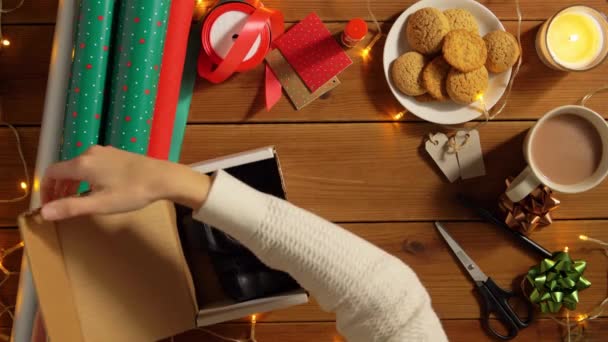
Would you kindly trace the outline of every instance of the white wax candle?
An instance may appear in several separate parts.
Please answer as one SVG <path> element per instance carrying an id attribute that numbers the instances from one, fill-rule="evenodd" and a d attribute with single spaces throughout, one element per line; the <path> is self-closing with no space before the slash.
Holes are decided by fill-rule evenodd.
<path id="1" fill-rule="evenodd" d="M 585 7 L 580 6 L 559 14 L 552 20 L 547 32 L 547 42 L 549 51 L 554 60 L 564 67 L 575 70 L 584 70 L 594 63 L 602 51 L 605 33 L 597 19 L 588 13 Z"/>

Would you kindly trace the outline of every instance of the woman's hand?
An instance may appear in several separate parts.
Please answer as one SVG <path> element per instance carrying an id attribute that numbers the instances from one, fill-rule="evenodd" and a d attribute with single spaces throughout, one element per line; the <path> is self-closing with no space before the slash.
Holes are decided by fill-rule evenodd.
<path id="1" fill-rule="evenodd" d="M 86 214 L 105 214 L 125 212 L 141 208 L 157 200 L 167 199 L 197 210 L 201 206 L 207 195 L 210 183 L 209 178 L 192 170 L 186 166 L 150 158 L 109 147 L 93 146 L 80 156 L 71 160 L 57 163 L 47 169 L 41 184 L 42 208 L 42 217 L 47 220 L 58 220 Z M 77 191 L 81 181 L 87 182 L 91 188 L 91 193 L 85 196 L 73 196 Z"/>

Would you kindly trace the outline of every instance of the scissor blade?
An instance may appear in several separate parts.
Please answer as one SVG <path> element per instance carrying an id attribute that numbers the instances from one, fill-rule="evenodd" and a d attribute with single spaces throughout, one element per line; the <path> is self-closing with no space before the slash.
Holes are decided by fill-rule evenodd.
<path id="1" fill-rule="evenodd" d="M 467 271 L 474 281 L 479 282 L 477 281 L 485 282 L 488 278 L 479 268 L 476 264 L 466 253 L 460 246 L 451 236 L 446 230 L 440 222 L 435 222 L 436 227 L 442 236 L 459 260 L 463 265 Z"/>

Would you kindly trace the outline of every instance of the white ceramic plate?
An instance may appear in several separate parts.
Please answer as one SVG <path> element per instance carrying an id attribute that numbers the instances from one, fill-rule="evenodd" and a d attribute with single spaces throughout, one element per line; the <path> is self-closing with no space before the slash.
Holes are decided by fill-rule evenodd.
<path id="1" fill-rule="evenodd" d="M 405 39 L 406 21 L 409 15 L 424 7 L 433 7 L 443 10 L 451 8 L 461 8 L 470 11 L 476 19 L 482 36 L 492 31 L 504 28 L 499 19 L 487 8 L 474 0 L 421 0 L 408 8 L 398 17 L 387 36 L 383 56 L 383 60 L 385 75 L 392 92 L 397 99 L 408 111 L 425 120 L 440 124 L 458 124 L 470 121 L 481 115 L 480 104 L 460 105 L 451 101 L 424 103 L 417 102 L 414 98 L 401 93 L 393 84 L 389 72 L 392 62 L 404 53 L 412 50 Z M 511 74 L 510 70 L 501 74 L 490 74 L 489 88 L 484 95 L 484 100 L 488 110 L 495 105 L 503 94 L 508 83 Z"/>

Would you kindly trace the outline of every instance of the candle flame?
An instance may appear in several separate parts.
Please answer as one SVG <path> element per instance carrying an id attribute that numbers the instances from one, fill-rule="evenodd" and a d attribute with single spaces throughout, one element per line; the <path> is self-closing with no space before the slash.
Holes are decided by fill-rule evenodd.
<path id="1" fill-rule="evenodd" d="M 6 47 L 10 46 L 11 42 L 7 39 L 2 39 L 1 44 L 2 42 L 2 45 Z"/>

